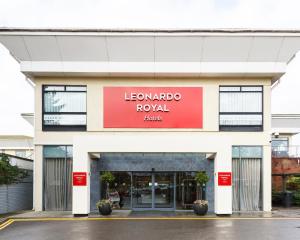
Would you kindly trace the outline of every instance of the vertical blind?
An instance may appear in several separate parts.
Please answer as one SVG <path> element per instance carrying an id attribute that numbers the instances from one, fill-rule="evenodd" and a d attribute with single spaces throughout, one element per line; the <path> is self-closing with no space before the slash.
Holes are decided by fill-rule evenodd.
<path id="1" fill-rule="evenodd" d="M 86 93 L 84 92 L 45 92 L 44 95 L 44 111 L 47 112 L 53 113 L 54 112 L 76 112 L 81 113 L 79 112 L 85 113 L 86 111 Z"/>
<path id="2" fill-rule="evenodd" d="M 262 119 L 263 105 L 263 98 L 262 87 L 258 86 L 257 87 L 253 86 L 246 87 L 240 86 L 233 87 L 227 86 L 228 87 L 222 86 L 224 87 L 220 87 L 220 121 L 221 131 L 223 126 L 229 126 L 233 127 L 244 126 L 262 126 L 263 118 Z"/>
<path id="3" fill-rule="evenodd" d="M 44 86 L 43 97 L 43 125 L 48 127 L 63 126 L 77 126 L 80 128 L 86 125 L 86 86 L 53 86 Z"/>
<path id="4" fill-rule="evenodd" d="M 44 207 L 46 211 L 72 210 L 72 146 L 45 146 L 44 149 Z"/>
<path id="5" fill-rule="evenodd" d="M 233 151 L 232 170 L 233 179 L 232 186 L 233 193 L 232 197 L 233 201 L 233 211 L 256 211 L 260 210 L 261 200 L 261 159 L 262 151 L 261 147 L 234 147 Z"/>

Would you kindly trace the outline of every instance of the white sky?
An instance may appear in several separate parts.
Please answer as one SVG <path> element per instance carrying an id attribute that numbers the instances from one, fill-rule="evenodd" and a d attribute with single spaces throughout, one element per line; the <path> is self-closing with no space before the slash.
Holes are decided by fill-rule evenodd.
<path id="1" fill-rule="evenodd" d="M 294 0 L 167 0 L 50 0 L 0 0 L 0 27 L 36 27 L 61 28 L 65 27 L 84 28 L 274 28 L 300 29 L 300 0 Z M 19 71 L 19 65 L 10 56 L 4 47 L 0 45 L 0 111 L 2 115 L 14 115 L 24 112 L 33 112 L 33 89 L 24 79 L 23 75 Z M 299 92 L 300 86 L 300 55 L 291 62 L 286 74 L 273 92 L 272 97 L 272 113 L 300 113 L 300 96 Z"/>

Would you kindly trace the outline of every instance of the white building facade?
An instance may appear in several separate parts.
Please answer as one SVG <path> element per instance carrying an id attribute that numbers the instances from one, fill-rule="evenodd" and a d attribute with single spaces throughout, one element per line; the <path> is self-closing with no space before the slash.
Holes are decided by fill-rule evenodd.
<path id="1" fill-rule="evenodd" d="M 106 197 L 100 175 L 108 171 L 112 173 L 115 179 L 110 188 L 117 194 L 120 208 L 138 210 L 188 210 L 199 195 L 199 188 L 194 179 L 195 174 L 200 171 L 208 173 L 209 182 L 200 190 L 209 203 L 209 210 L 218 214 L 231 214 L 236 211 L 271 211 L 271 86 L 285 73 L 286 65 L 298 50 L 300 33 L 293 31 L 215 30 L 105 30 L 1 29 L 0 41 L 20 63 L 21 71 L 35 83 L 35 140 L 34 206 L 36 211 L 51 210 L 72 210 L 74 215 L 86 215 L 95 210 L 95 201 Z"/>

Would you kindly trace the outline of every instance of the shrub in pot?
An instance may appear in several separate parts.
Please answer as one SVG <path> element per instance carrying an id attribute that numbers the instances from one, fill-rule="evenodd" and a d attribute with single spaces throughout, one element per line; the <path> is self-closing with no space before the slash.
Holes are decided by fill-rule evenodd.
<path id="1" fill-rule="evenodd" d="M 110 215 L 112 211 L 112 203 L 111 201 L 107 199 L 103 199 L 103 200 L 98 201 L 96 205 L 98 209 L 100 214 L 103 215 Z"/>
<path id="2" fill-rule="evenodd" d="M 197 200 L 193 202 L 195 203 L 193 205 L 194 213 L 198 215 L 204 215 L 207 213 L 208 209 L 208 201 L 204 200 L 203 197 L 203 188 L 209 180 L 209 176 L 205 173 L 207 172 L 198 172 L 197 174 L 196 172 L 195 180 L 197 184 L 197 187 L 199 184 L 200 188 L 200 192 L 198 188 L 197 193 Z"/>
<path id="3" fill-rule="evenodd" d="M 206 215 L 208 210 L 208 201 L 204 200 L 196 200 L 195 202 L 194 200 L 193 209 L 195 214 L 198 215 Z"/>

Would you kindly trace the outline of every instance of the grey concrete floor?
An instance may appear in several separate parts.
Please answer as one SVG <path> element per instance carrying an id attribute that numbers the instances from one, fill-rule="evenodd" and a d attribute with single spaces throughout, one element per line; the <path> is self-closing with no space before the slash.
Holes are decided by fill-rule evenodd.
<path id="1" fill-rule="evenodd" d="M 0 231 L 0 239 L 7 240 L 63 240 L 68 239 L 84 240 L 88 239 L 115 240 L 169 240 L 205 239 L 230 240 L 287 240 L 295 240 L 300 239 L 300 219 L 246 219 L 228 219 L 190 220 L 153 220 L 129 219 L 119 220 L 115 219 L 107 220 L 99 220 L 51 221 L 41 221 L 15 222 L 4 229 Z"/>

